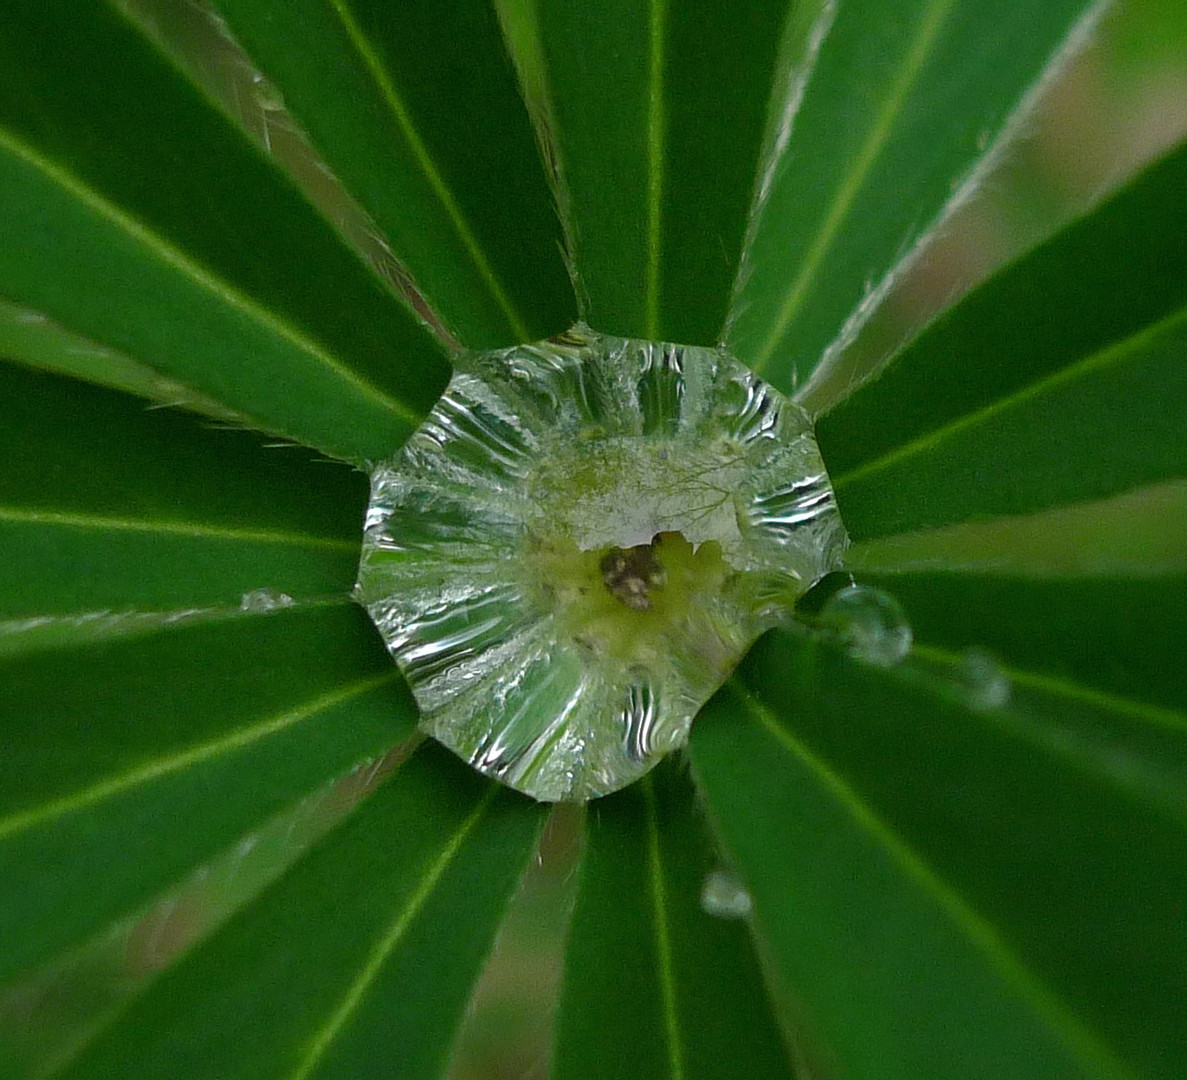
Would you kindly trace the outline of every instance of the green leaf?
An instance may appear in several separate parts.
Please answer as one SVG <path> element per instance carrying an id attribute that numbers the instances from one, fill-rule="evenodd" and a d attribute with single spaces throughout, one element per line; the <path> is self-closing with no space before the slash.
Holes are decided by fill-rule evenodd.
<path id="1" fill-rule="evenodd" d="M 411 0 L 397 4 L 373 0 L 217 0 L 215 4 L 254 61 L 283 90 L 286 105 L 339 178 L 373 218 L 431 306 L 464 345 L 490 347 L 544 338 L 567 328 L 575 319 L 573 293 L 562 258 L 561 236 L 535 143 L 492 6 L 482 0 L 452 2 L 446 11 L 434 0 Z"/>
<path id="2" fill-rule="evenodd" d="M 4 732 L 5 782 L 0 791 L 0 982 L 80 942 L 228 846 L 251 828 L 370 755 L 377 754 L 411 733 L 416 709 L 364 613 L 347 602 L 302 606 L 269 613 L 215 613 L 174 621 L 114 622 L 82 634 L 8 642 L 0 655 L 0 719 Z"/>
<path id="3" fill-rule="evenodd" d="M 133 24 L 107 4 L 78 5 L 67 0 L 22 0 L 6 10 L 0 61 L 0 202 L 21 211 L 0 215 L 0 296 L 214 399 L 263 427 L 354 461 L 385 456 L 401 441 L 438 396 L 449 370 L 432 337 L 259 149 L 188 82 Z"/>
<path id="4" fill-rule="evenodd" d="M 1179 1076 L 1187 1045 L 1180 1019 L 1187 967 L 1187 844 L 1187 723 L 1134 716 L 1106 701 L 1079 701 L 1041 686 L 1016 685 L 1006 704 L 988 704 L 969 694 L 956 659 L 933 656 L 890 669 L 861 665 L 830 647 L 779 632 L 766 636 L 692 729 L 693 764 L 720 834 L 748 877 L 771 952 L 817 1034 L 836 1057 L 838 1073 L 859 1080 L 916 1078 L 1167 1078 Z"/>
<path id="5" fill-rule="evenodd" d="M 1145 483 L 1187 475 L 1187 366 L 1182 361 L 1187 344 L 1187 221 L 1179 209 L 1187 182 L 1186 144 L 1144 172 L 1109 201 L 985 283 L 923 332 L 883 373 L 818 421 L 818 435 L 848 527 L 855 537 L 883 535 L 1100 497 Z"/>
<path id="6" fill-rule="evenodd" d="M 112 350 L 71 332 L 50 320 L 44 314 L 0 299 L 0 358 L 35 368 L 70 375 L 76 378 L 111 387 L 164 404 L 186 408 L 229 423 L 242 425 L 243 418 L 229 409 L 181 384 L 162 376 L 148 367 Z"/>
<path id="7" fill-rule="evenodd" d="M 1102 5 L 1084 0 L 1017 0 L 989 5 L 973 0 L 917 0 L 888 4 L 873 0 L 824 5 L 805 52 L 773 107 L 777 130 L 755 214 L 728 337 L 733 353 L 786 393 L 802 383 L 848 339 L 943 218 L 974 189 L 1065 41 L 1085 36 L 1077 21 L 1090 18 Z"/>
<path id="8" fill-rule="evenodd" d="M 185 1077 L 189 1080 L 290 1077 L 426 1078 L 440 1075 L 447 1061 L 450 1043 L 504 911 L 538 836 L 544 808 L 481 779 L 437 746 L 428 744 L 287 874 L 139 998 L 68 1067 L 64 1076 Z"/>
<path id="9" fill-rule="evenodd" d="M 167 411 L 148 411 L 135 398 L 0 362 L 0 398 L 7 407 L 0 434 L 0 528 L 0 620 L 107 610 L 164 610 L 238 604 L 243 593 L 266 588 L 298 598 L 348 592 L 355 576 L 367 489 L 365 477 L 293 447 L 263 449 L 260 437 L 245 432 L 205 429 L 193 417 Z"/>
<path id="10" fill-rule="evenodd" d="M 971 646 L 988 646 L 1017 678 L 1027 677 L 1041 687 L 1082 700 L 1096 700 L 1096 690 L 1114 699 L 1117 707 L 1157 716 L 1161 709 L 1176 710 L 1187 719 L 1187 682 L 1183 677 L 1183 646 L 1187 639 L 1187 574 L 1124 578 L 1078 577 L 1048 580 L 1022 576 L 935 571 L 928 573 L 859 574 L 860 581 L 888 590 L 904 608 L 917 640 L 952 652 Z"/>
<path id="11" fill-rule="evenodd" d="M 553 1076 L 558 1080 L 597 1080 L 733 1078 L 787 1078 L 792 1070 L 777 1022 L 768 1009 L 762 977 L 745 922 L 711 917 L 700 909 L 704 877 L 720 865 L 682 764 L 672 757 L 635 786 L 590 804 L 577 900 L 567 946 L 565 979 L 558 1020 Z"/>
<path id="12" fill-rule="evenodd" d="M 855 543 L 844 556 L 845 567 L 859 572 L 956 569 L 1019 574 L 1032 577 L 1079 575 L 1177 573 L 1187 571 L 1187 481 L 1170 481 L 1140 488 L 1101 500 L 1067 505 L 1027 515 L 997 518 Z"/>
<path id="13" fill-rule="evenodd" d="M 556 149 L 580 285 L 587 303 L 582 315 L 596 329 L 615 334 L 714 346 L 720 338 L 743 240 L 771 82 L 775 75 L 788 0 L 761 0 L 746 7 L 625 0 L 594 5 L 542 0 L 538 12 L 540 59 L 550 91 L 547 113 L 554 129 L 546 133 Z"/>

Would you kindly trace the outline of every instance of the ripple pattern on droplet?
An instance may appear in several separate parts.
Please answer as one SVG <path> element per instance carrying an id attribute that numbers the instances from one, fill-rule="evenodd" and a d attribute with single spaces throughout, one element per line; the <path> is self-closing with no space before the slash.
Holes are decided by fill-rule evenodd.
<path id="1" fill-rule="evenodd" d="M 464 379 L 449 388 L 415 436 L 418 443 L 426 444 L 430 452 L 439 453 L 448 448 L 448 460 L 481 478 L 503 480 L 510 477 L 522 477 L 530 464 L 531 449 L 522 430 L 490 409 L 472 381 Z"/>
<path id="2" fill-rule="evenodd" d="M 630 684 L 627 693 L 627 702 L 621 713 L 621 722 L 623 726 L 623 742 L 625 753 L 630 760 L 641 763 L 646 760 L 652 752 L 656 743 L 657 704 L 654 689 L 648 680 Z"/>
<path id="3" fill-rule="evenodd" d="M 831 486 L 826 475 L 822 473 L 798 479 L 774 491 L 756 497 L 747 508 L 750 527 L 769 531 L 780 537 L 787 537 L 796 530 L 816 520 L 831 507 L 833 498 Z"/>
<path id="4" fill-rule="evenodd" d="M 414 683 L 430 680 L 442 671 L 480 655 L 493 646 L 508 639 L 525 620 L 521 595 L 513 585 L 486 589 L 472 594 L 453 597 L 421 611 L 415 619 L 404 619 L 402 607 L 392 607 L 379 615 L 379 626 L 388 636 L 390 647 L 400 658 L 409 680 Z"/>
<path id="5" fill-rule="evenodd" d="M 641 421 L 641 430 L 643 435 L 672 434 L 679 428 L 686 386 L 683 371 L 683 351 L 675 346 L 649 343 L 642 351 L 643 358 L 642 371 L 636 385 Z"/>
<path id="6" fill-rule="evenodd" d="M 781 415 L 781 404 L 774 390 L 747 372 L 740 372 L 729 380 L 724 388 L 720 413 L 723 428 L 733 438 L 744 444 L 777 437 Z"/>
<path id="7" fill-rule="evenodd" d="M 618 789 L 636 779 L 685 741 L 694 716 L 757 636 L 774 623 L 805 589 L 835 565 L 847 542 L 807 415 L 720 350 L 608 337 L 579 326 L 553 340 L 463 356 L 442 400 L 402 450 L 374 468 L 356 596 L 366 606 L 421 706 L 421 728 L 486 774 L 541 800 L 583 800 Z"/>

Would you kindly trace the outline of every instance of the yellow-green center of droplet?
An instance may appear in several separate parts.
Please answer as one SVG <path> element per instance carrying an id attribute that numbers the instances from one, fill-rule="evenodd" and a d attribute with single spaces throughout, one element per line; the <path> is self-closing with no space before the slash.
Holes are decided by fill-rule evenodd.
<path id="1" fill-rule="evenodd" d="M 580 648 L 626 666 L 652 664 L 662 652 L 680 646 L 701 627 L 716 640 L 721 636 L 703 616 L 721 603 L 725 583 L 732 573 L 722 557 L 720 545 L 710 540 L 695 547 L 677 531 L 657 534 L 649 544 L 581 551 L 570 539 L 535 544 L 529 561 L 538 571 L 534 592 L 541 607 L 550 610 L 559 631 Z M 720 648 L 712 647 L 700 651 L 719 652 Z"/>

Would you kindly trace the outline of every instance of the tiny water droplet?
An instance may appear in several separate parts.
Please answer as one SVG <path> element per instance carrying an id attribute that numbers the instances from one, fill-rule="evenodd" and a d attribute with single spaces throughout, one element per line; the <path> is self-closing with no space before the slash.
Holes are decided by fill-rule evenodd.
<path id="1" fill-rule="evenodd" d="M 252 89 L 257 103 L 262 110 L 276 112 L 281 111 L 285 108 L 283 96 L 278 88 L 260 72 L 254 72 L 251 77 Z"/>
<path id="2" fill-rule="evenodd" d="M 1010 679 L 1002 670 L 996 659 L 989 651 L 977 646 L 972 646 L 964 650 L 956 667 L 956 678 L 968 705 L 976 711 L 986 711 L 1003 707 L 1008 703 L 1011 695 Z"/>
<path id="3" fill-rule="evenodd" d="M 264 588 L 249 591 L 243 594 L 240 601 L 239 610 L 247 612 L 265 612 L 291 606 L 295 603 L 292 597 L 278 590 Z"/>
<path id="4" fill-rule="evenodd" d="M 245 857 L 251 853 L 256 847 L 259 841 L 259 834 L 252 834 L 241 839 L 237 844 L 235 850 L 235 856 L 240 858 Z"/>
<path id="5" fill-rule="evenodd" d="M 742 880 L 732 871 L 723 869 L 715 869 L 708 873 L 703 882 L 700 900 L 701 909 L 708 915 L 720 918 L 734 920 L 745 919 L 751 914 L 753 903 L 751 895 Z"/>
<path id="6" fill-rule="evenodd" d="M 893 596 L 883 590 L 863 585 L 850 585 L 839 590 L 825 603 L 817 622 L 836 636 L 849 653 L 858 659 L 877 666 L 890 667 L 902 661 L 910 650 L 913 638 L 912 630 L 901 607 Z"/>

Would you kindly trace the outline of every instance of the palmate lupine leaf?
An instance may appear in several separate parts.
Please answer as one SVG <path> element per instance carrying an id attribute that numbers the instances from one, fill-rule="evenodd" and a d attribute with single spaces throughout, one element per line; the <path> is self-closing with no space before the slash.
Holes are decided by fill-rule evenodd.
<path id="1" fill-rule="evenodd" d="M 456 1027 L 508 901 L 538 838 L 545 808 L 482 779 L 439 747 L 428 744 L 276 883 L 135 1000 L 60 1075 L 79 1078 L 184 1076 L 190 1080 L 367 1077 L 415 1080 L 441 1075 Z"/>
<path id="2" fill-rule="evenodd" d="M 483 0 L 451 1 L 447 14 L 436 0 L 394 3 L 376 0 L 217 0 L 216 6 L 251 57 L 283 92 L 286 106 L 342 182 L 372 216 L 429 305 L 464 345 L 479 348 L 536 340 L 559 332 L 575 321 L 573 294 L 562 257 L 561 236 L 530 124 L 508 60 L 493 7 Z"/>
<path id="3" fill-rule="evenodd" d="M 769 382 L 790 393 L 858 327 L 904 263 L 951 207 L 966 197 L 1037 86 L 1052 69 L 1052 56 L 1075 45 L 1102 4 L 1071 0 L 1038 4 L 1025 0 L 987 5 L 970 0 L 918 0 L 890 5 L 871 0 L 818 4 L 820 15 L 773 106 L 771 141 L 727 338 L 734 352 Z"/>
<path id="4" fill-rule="evenodd" d="M 972 622 L 1021 582 L 883 578 L 918 615 L 918 655 L 897 672 L 859 667 L 826 649 L 772 635 L 694 729 L 693 760 L 714 820 L 753 892 L 768 975 L 829 1071 L 852 1077 L 1173 1077 L 1182 1072 L 1183 931 L 1183 757 L 1173 674 L 1140 685 L 1063 642 L 1150 598 L 1136 583 L 1082 583 L 1046 595 L 1058 633 L 1027 650 L 1033 615 Z M 773 339 L 765 374 L 788 387 L 815 359 L 942 211 L 1087 5 L 924 1 L 891 10 L 851 0 L 819 23 L 782 3 L 709 13 L 655 0 L 582 14 L 549 0 L 517 25 L 542 136 L 564 170 L 563 208 L 598 329 L 715 342 L 732 301 L 738 355 L 753 361 Z M 8 336 L 24 359 L 201 408 L 204 394 L 253 422 L 354 461 L 388 454 L 437 395 L 447 370 L 437 345 L 281 174 L 111 5 L 21 0 L 0 34 L 0 187 L 13 213 L 0 222 L 0 291 L 10 306 L 107 353 L 70 368 L 69 343 Z M 360 611 L 324 602 L 277 611 L 73 618 L 0 644 L 4 758 L 17 782 L 0 790 L 0 941 L 11 974 L 133 912 L 258 823 L 411 730 L 413 707 Z M 440 1075 L 466 997 L 536 833 L 540 810 L 480 781 L 430 746 L 301 864 L 128 1006 L 72 1063 L 73 1075 Z M 667 775 L 618 798 L 590 834 L 583 911 L 608 908 L 616 881 L 635 885 L 622 914 L 642 924 L 660 884 L 671 905 L 671 969 L 744 994 L 766 1035 L 731 1047 L 728 1029 L 745 1010 L 680 983 L 666 999 L 656 965 L 643 972 L 647 1009 L 668 1009 L 644 1052 L 690 1077 L 777 1056 L 750 951 L 717 952 L 739 926 L 716 923 L 690 944 L 697 882 L 709 857 L 687 789 Z M 254 44 L 322 152 L 375 217 L 407 149 L 363 145 L 372 101 L 398 85 L 443 178 L 475 148 L 449 145 L 460 119 L 413 100 L 416 82 L 446 95 L 430 52 L 407 60 L 384 44 L 379 5 L 334 0 L 339 52 L 302 50 L 300 37 Z M 256 557 L 236 550 L 221 569 L 191 551 L 117 548 L 100 537 L 113 584 L 58 589 L 55 611 L 134 603 L 233 602 Z M 241 467 L 258 480 L 246 443 L 218 450 L 188 427 L 127 416 L 146 453 L 93 477 L 93 496 L 49 482 L 46 494 L 72 510 L 111 510 L 126 493 L 166 521 L 146 482 L 192 461 L 215 488 Z M 183 483 L 176 518 L 350 534 L 329 492 L 285 513 L 306 467 L 272 464 L 277 505 L 248 506 L 250 485 L 210 499 Z M 454 244 L 436 299 L 467 343 L 509 321 L 486 281 L 467 334 L 458 257 L 466 242 L 438 189 L 432 211 L 391 208 L 386 231 Z M 633 985 L 635 956 L 611 967 L 583 914 L 568 958 L 571 993 Z M 1015 682 L 1009 702 L 989 710 L 967 698 L 959 650 L 969 642 L 995 648 Z M 344 550 L 326 562 L 257 557 L 303 593 L 340 579 Z M 597 1034 L 570 999 L 559 1067 L 572 1069 Z M 777 159 L 745 262 L 745 217 L 765 146 Z M 472 236 L 523 235 L 491 181 L 489 222 L 470 219 Z M 113 450 L 99 426 L 84 423 L 79 452 L 54 455 L 66 471 Z M 846 509 L 865 535 L 893 516 L 854 496 Z M 524 326 L 552 326 L 548 292 L 521 305 Z M 243 40 L 263 5 L 225 0 Z M 33 470 L 16 469 L 21 506 L 37 505 Z M 909 497 L 902 527 L 923 527 L 925 500 Z M 194 581 L 169 582 L 169 566 L 193 555 Z M 808 75 L 787 143 L 778 123 Z M 304 85 L 315 62 L 329 65 L 334 88 Z M 357 101 L 334 100 L 360 75 L 372 80 Z M 522 289 L 536 266 L 511 269 L 507 297 Z M 935 629 L 968 592 L 966 621 Z M 359 478 L 342 473 L 342 499 L 354 506 Z M 671 1016 L 688 1039 L 673 1066 Z M 640 862 L 608 862 L 619 837 Z M 3 586 L 34 613 L 36 589 Z M 1147 633 L 1176 633 L 1176 607 Z M 34 409 L 25 424 L 72 425 Z M 616 1026 L 601 1038 L 633 1042 L 635 1030 Z M 58 572 L 86 553 L 63 547 Z M 504 78 L 490 106 L 508 106 Z"/>
<path id="5" fill-rule="evenodd" d="M 788 1077 L 791 1069 L 790 1054 L 766 999 L 766 991 L 745 922 L 712 917 L 700 908 L 705 876 L 721 868 L 684 765 L 671 758 L 637 785 L 589 805 L 577 900 L 567 946 L 565 983 L 559 1008 L 553 1070 L 555 1080 L 629 1080 L 640 1077 L 693 1080 Z"/>
<path id="6" fill-rule="evenodd" d="M 785 633 L 764 637 L 692 732 L 692 760 L 721 836 L 752 885 L 758 924 L 812 1032 L 833 1052 L 840 1075 L 866 1080 L 912 1077 L 1122 1078 L 1178 1076 L 1185 1053 L 1182 1002 L 1187 983 L 1187 716 L 1051 682 L 1019 679 L 1007 700 L 988 701 L 967 682 L 958 657 L 932 648 L 895 670 L 858 664 L 828 646 Z"/>
<path id="7" fill-rule="evenodd" d="M 856 538 L 880 536 L 1096 498 L 1151 482 L 1187 476 L 1187 363 L 1187 224 L 1181 193 L 1187 185 L 1187 146 L 1181 146 L 1146 170 L 1107 202 L 986 282 L 929 327 L 875 378 L 818 421 L 818 435 L 850 533 Z"/>
<path id="8" fill-rule="evenodd" d="M 0 977 L 8 978 L 95 934 L 111 920 L 132 913 L 166 887 L 264 821 L 368 756 L 377 755 L 411 733 L 416 708 L 364 613 L 344 600 L 267 612 L 212 612 L 178 620 L 126 617 L 82 623 L 54 634 L 17 634 L 0 640 L 0 714 L 4 719 L 3 760 L 7 776 L 0 795 Z"/>
<path id="9" fill-rule="evenodd" d="M 6 7 L 0 62 L 0 203 L 21 210 L 0 215 L 0 295 L 210 397 L 267 429 L 352 460 L 382 457 L 407 435 L 438 395 L 449 370 L 432 337 L 257 147 L 188 82 L 129 19 L 108 3 L 20 2 Z"/>
<path id="10" fill-rule="evenodd" d="M 53 375 L 0 363 L 0 397 L 6 408 L 0 431 L 0 529 L 0 641 L 4 621 L 105 611 L 162 611 L 238 604 L 243 594 L 264 588 L 296 598 L 346 594 L 353 582 L 358 556 L 358 538 L 367 495 L 365 477 L 343 466 L 315 461 L 310 453 L 293 448 L 264 449 L 258 434 L 209 428 L 196 418 L 162 410 L 148 411 L 134 398 Z"/>

